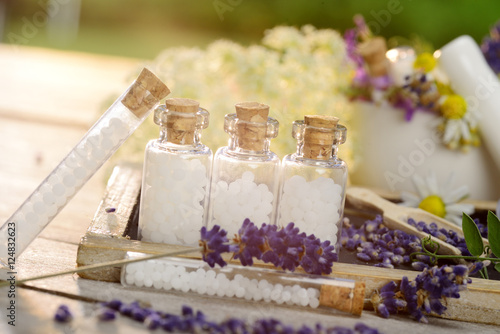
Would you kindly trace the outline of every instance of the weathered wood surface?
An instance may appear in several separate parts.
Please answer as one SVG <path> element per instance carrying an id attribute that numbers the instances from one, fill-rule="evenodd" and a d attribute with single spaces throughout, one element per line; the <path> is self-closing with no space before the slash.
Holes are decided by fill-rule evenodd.
<path id="1" fill-rule="evenodd" d="M 357 317 L 334 311 L 307 311 L 303 309 L 260 303 L 250 303 L 233 299 L 201 296 L 190 293 L 186 294 L 174 292 L 167 293 L 136 288 L 127 288 L 118 283 L 103 282 L 79 278 L 77 275 L 67 275 L 43 280 L 25 283 L 31 288 L 58 295 L 63 295 L 70 299 L 80 299 L 102 301 L 118 298 L 128 302 L 136 300 L 146 301 L 156 308 L 178 315 L 181 305 L 187 304 L 203 311 L 212 319 L 217 320 L 225 319 L 228 315 L 251 320 L 264 317 L 273 317 L 299 327 L 303 323 L 311 325 L 318 322 L 328 326 L 337 325 L 351 327 L 356 323 L 361 321 L 371 326 L 377 327 L 382 333 L 399 333 L 404 330 L 410 333 L 429 333 L 429 331 L 439 333 L 498 333 L 499 326 L 469 323 L 437 318 L 430 318 L 427 325 L 418 323 L 403 316 L 397 316 L 386 319 L 380 318 L 370 311 L 364 311 L 361 317 Z M 49 273 L 55 270 L 61 270 L 73 268 L 77 246 L 41 238 L 36 240 L 22 257 L 25 269 L 20 278 Z M 107 324 L 95 324 L 95 320 L 91 316 L 92 310 L 96 308 L 88 302 L 79 302 L 76 307 L 77 314 L 82 314 L 92 327 L 103 333 L 110 328 Z M 117 333 L 125 332 L 141 327 L 125 318 L 116 322 L 114 327 Z M 50 317 L 53 313 L 46 310 L 37 311 Z M 40 248 L 54 250 L 51 254 L 47 252 L 39 252 Z M 50 304 L 53 311 L 58 304 Z M 86 326 L 80 332 L 85 333 Z M 79 324 L 85 323 L 80 320 Z M 2 300 L 0 306 L 3 307 Z"/>
<path id="2" fill-rule="evenodd" d="M 129 74 L 142 67 L 134 60 L 31 48 L 0 45 L 0 164 L 0 220 L 2 224 L 78 141 L 107 105 L 103 101 L 109 96 L 117 96 L 128 84 Z M 383 319 L 366 310 L 360 318 L 338 313 L 309 312 L 257 303 L 239 302 L 174 293 L 162 293 L 125 288 L 118 284 L 85 279 L 73 274 L 29 283 L 16 289 L 16 328 L 7 324 L 4 310 L 0 314 L 0 333 L 146 333 L 142 325 L 124 318 L 112 323 L 98 323 L 93 315 L 96 309 L 95 300 L 103 301 L 118 297 L 126 301 L 143 300 L 162 310 L 178 314 L 182 305 L 187 304 L 202 310 L 212 319 L 219 320 L 231 315 L 249 319 L 272 316 L 293 325 L 321 323 L 328 326 L 338 325 L 352 327 L 360 321 L 378 328 L 384 333 L 400 333 L 404 331 L 411 333 L 497 333 L 500 327 L 432 318 L 428 325 L 420 324 L 403 316 Z M 80 191 L 18 259 L 17 264 L 18 278 L 25 278 L 75 268 L 79 242 L 86 232 L 105 191 L 106 182 L 114 165 L 108 163 Z M 70 325 L 55 324 L 52 319 L 55 310 L 62 303 L 69 305 L 77 317 Z M 4 290 L 0 290 L 0 309 L 5 310 L 10 301 Z M 489 296 L 483 302 L 491 302 Z"/>

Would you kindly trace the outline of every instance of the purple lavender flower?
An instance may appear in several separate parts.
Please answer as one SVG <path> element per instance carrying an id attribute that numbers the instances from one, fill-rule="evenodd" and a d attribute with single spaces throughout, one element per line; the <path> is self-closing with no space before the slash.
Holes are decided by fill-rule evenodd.
<path id="1" fill-rule="evenodd" d="M 283 239 L 283 233 L 278 232 L 278 227 L 275 225 L 271 225 L 263 224 L 261 228 L 264 237 L 264 241 L 260 248 L 262 254 L 261 258 L 263 262 L 268 263 L 272 263 L 276 267 L 280 267 L 283 262 L 281 258 L 282 254 L 287 252 L 287 248 L 285 243 Z M 294 266 L 290 271 L 295 269 Z"/>
<path id="2" fill-rule="evenodd" d="M 399 109 L 403 109 L 405 112 L 405 121 L 411 121 L 415 112 L 416 112 L 418 105 L 417 107 L 418 96 L 410 91 L 405 87 L 399 88 L 394 88 L 388 95 L 388 99 L 392 106 Z"/>
<path id="3" fill-rule="evenodd" d="M 97 312 L 97 318 L 102 321 L 112 321 L 116 319 L 116 310 L 106 307 L 101 307 Z"/>
<path id="4" fill-rule="evenodd" d="M 471 276 L 476 274 L 484 268 L 484 267 L 489 265 L 490 263 L 490 261 L 478 261 L 471 264 L 468 270 L 469 270 L 469 275 L 471 275 Z"/>
<path id="5" fill-rule="evenodd" d="M 357 323 L 353 329 L 338 326 L 329 328 L 324 327 L 320 324 L 311 327 L 306 325 L 296 329 L 274 318 L 264 318 L 256 320 L 254 323 L 248 323 L 242 319 L 234 318 L 230 318 L 220 323 L 209 321 L 201 311 L 194 311 L 191 307 L 186 305 L 182 306 L 181 315 L 170 314 L 142 306 L 139 302 L 135 302 L 128 304 L 123 303 L 117 299 L 107 303 L 103 303 L 97 315 L 109 313 L 116 314 L 114 309 L 108 308 L 112 305 L 120 305 L 120 309 L 127 310 L 127 312 L 122 312 L 122 315 L 144 323 L 145 327 L 151 330 L 161 328 L 165 331 L 170 332 L 200 333 L 204 332 L 211 333 L 281 333 L 287 334 L 302 333 L 314 333 L 349 334 L 359 333 L 360 334 L 379 334 L 378 330 L 370 327 L 362 323 Z M 145 317 L 142 321 L 136 318 L 138 313 Z M 62 305 L 61 309 L 68 310 L 66 306 Z"/>
<path id="6" fill-rule="evenodd" d="M 429 265 L 427 263 L 419 261 L 412 262 L 412 266 L 415 270 L 422 271 L 427 268 L 429 268 Z"/>
<path id="7" fill-rule="evenodd" d="M 246 218 L 233 240 L 233 244 L 229 245 L 226 232 L 216 225 L 212 230 L 208 231 L 202 227 L 200 244 L 203 248 L 203 259 L 212 266 L 216 263 L 222 266 L 226 264 L 220 255 L 225 252 L 233 252 L 233 259 L 239 259 L 242 265 L 253 265 L 254 258 L 274 265 L 285 270 L 294 271 L 296 267 L 301 266 L 306 272 L 314 274 L 332 273 L 331 264 L 338 259 L 334 246 L 328 241 L 322 242 L 313 235 L 302 233 L 291 223 L 281 229 L 274 225 L 263 224 L 260 228 Z"/>
<path id="8" fill-rule="evenodd" d="M 401 311 L 405 311 L 418 321 L 423 322 L 427 322 L 426 316 L 432 312 L 441 315 L 446 311 L 446 307 L 442 302 L 448 298 L 460 298 L 459 292 L 464 289 L 469 282 L 467 267 L 460 265 L 455 266 L 447 266 L 427 268 L 412 281 L 404 276 L 399 287 L 394 282 L 390 282 L 383 287 L 380 292 L 372 295 L 372 303 L 379 314 L 383 317 L 387 318 L 391 314 L 395 314 Z"/>
<path id="9" fill-rule="evenodd" d="M 443 228 L 439 228 L 435 223 L 427 224 L 421 221 L 417 222 L 413 219 L 409 217 L 408 224 L 409 224 L 417 229 L 433 236 L 459 249 L 462 255 L 467 256 L 471 255 L 467 248 L 467 246 L 464 238 L 458 235 L 455 231 L 451 230 L 447 230 Z M 487 227 L 483 224 L 476 218 L 474 221 L 478 227 L 482 236 L 487 238 Z"/>
<path id="10" fill-rule="evenodd" d="M 241 228 L 239 229 L 238 234 L 232 241 L 238 246 L 238 250 L 234 254 L 234 259 L 240 259 L 241 264 L 244 266 L 249 266 L 253 265 L 253 258 L 261 259 L 262 255 L 262 251 L 261 249 L 264 244 L 264 238 L 261 230 L 247 218 L 244 221 Z"/>
<path id="11" fill-rule="evenodd" d="M 202 256 L 203 260 L 213 267 L 217 264 L 223 268 L 227 263 L 223 259 L 221 255 L 223 253 L 230 252 L 234 249 L 228 244 L 227 233 L 226 231 L 222 229 L 216 224 L 211 230 L 207 230 L 205 226 L 201 228 L 201 239 L 199 243 L 202 248 Z"/>
<path id="12" fill-rule="evenodd" d="M 373 87 L 378 90 L 385 90 L 390 86 L 392 82 L 391 78 L 387 75 L 382 76 L 374 77 L 370 78 L 370 82 Z"/>
<path id="13" fill-rule="evenodd" d="M 351 59 L 358 68 L 362 68 L 364 63 L 364 61 L 362 57 L 356 52 L 357 44 L 358 33 L 356 29 L 349 29 L 345 31 L 344 35 L 344 39 L 346 46 L 346 52 L 349 59 Z"/>
<path id="14" fill-rule="evenodd" d="M 481 47 L 484 56 L 487 62 L 495 73 L 498 74 L 500 73 L 500 20 L 495 26 L 491 28 L 489 37 L 484 38 Z"/>
<path id="15" fill-rule="evenodd" d="M 144 320 L 144 323 L 146 327 L 150 330 L 154 330 L 161 327 L 161 322 L 162 318 L 161 318 L 160 314 L 156 313 L 151 313 L 151 314 L 147 316 Z"/>
<path id="16" fill-rule="evenodd" d="M 293 327 L 288 327 L 290 326 L 285 325 L 277 319 L 270 318 L 268 319 L 260 319 L 256 321 L 252 327 L 252 333 L 256 334 L 279 333 L 294 333 Z"/>
<path id="17" fill-rule="evenodd" d="M 149 313 L 146 309 L 139 307 L 133 307 L 130 314 L 132 319 L 138 322 L 144 322 L 144 321 L 149 314 Z"/>
<path id="18" fill-rule="evenodd" d="M 368 326 L 363 323 L 357 323 L 354 328 L 355 328 L 355 330 L 361 334 L 379 334 L 379 332 L 376 328 L 372 328 Z"/>
<path id="19" fill-rule="evenodd" d="M 62 305 L 59 306 L 54 316 L 54 320 L 57 322 L 63 323 L 70 322 L 73 318 L 73 316 L 67 305 L 62 304 Z"/>
<path id="20" fill-rule="evenodd" d="M 304 248 L 305 246 L 304 254 L 300 260 L 300 264 L 304 270 L 308 273 L 321 275 L 322 274 L 329 274 L 332 272 L 332 268 L 333 262 L 337 261 L 338 257 L 334 250 L 334 245 L 330 245 L 330 241 L 326 241 L 322 242 L 313 235 L 309 235 L 304 241 Z"/>
<path id="21" fill-rule="evenodd" d="M 265 235 L 267 248 L 264 252 L 262 258 L 263 262 L 272 263 L 277 267 L 280 267 L 285 270 L 294 271 L 296 267 L 300 264 L 300 258 L 304 251 L 304 241 L 307 236 L 305 233 L 300 233 L 299 229 L 294 226 L 294 223 L 289 223 L 285 228 L 279 229 L 274 225 L 263 225 L 261 229 Z"/>
<path id="22" fill-rule="evenodd" d="M 234 318 L 230 318 L 222 323 L 220 327 L 225 328 L 231 333 L 248 333 L 247 327 L 245 322 L 243 320 Z"/>
<path id="23" fill-rule="evenodd" d="M 348 223 L 344 222 L 344 227 L 342 230 L 341 243 L 347 250 L 356 250 L 358 259 L 365 262 L 377 262 L 374 265 L 378 267 L 390 268 L 411 262 L 409 255 L 410 253 L 421 251 L 420 242 L 417 237 L 398 230 L 389 230 L 383 223 L 382 216 L 378 215 L 372 220 L 368 220 L 358 229 Z"/>

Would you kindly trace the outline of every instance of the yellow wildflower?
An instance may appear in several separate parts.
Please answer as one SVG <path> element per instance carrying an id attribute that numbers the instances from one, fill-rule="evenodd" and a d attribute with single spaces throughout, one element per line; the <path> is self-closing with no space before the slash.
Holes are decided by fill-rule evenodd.
<path id="1" fill-rule="evenodd" d="M 450 119 L 460 119 L 466 114 L 467 108 L 467 104 L 464 98 L 459 95 L 454 94 L 448 96 L 442 104 L 440 108 L 442 114 L 445 118 Z"/>
<path id="2" fill-rule="evenodd" d="M 422 70 L 426 73 L 432 71 L 435 67 L 437 63 L 436 59 L 434 58 L 432 54 L 426 52 L 419 55 L 417 57 L 413 65 L 414 68 L 418 70 Z"/>

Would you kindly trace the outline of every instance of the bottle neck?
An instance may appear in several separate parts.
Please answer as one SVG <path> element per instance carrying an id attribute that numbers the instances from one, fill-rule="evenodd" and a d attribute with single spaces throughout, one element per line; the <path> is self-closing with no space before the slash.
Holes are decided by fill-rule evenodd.
<path id="1" fill-rule="evenodd" d="M 323 128 L 305 125 L 303 121 L 295 121 L 293 124 L 292 135 L 297 141 L 297 149 L 295 155 L 298 158 L 319 161 L 338 161 L 338 149 L 340 145 L 344 143 L 346 138 L 346 128 L 342 125 L 338 124 L 335 129 L 327 128 Z"/>
<path id="2" fill-rule="evenodd" d="M 242 120 L 237 118 L 235 114 L 227 114 L 225 117 L 224 131 L 230 135 L 227 149 L 227 153 L 232 154 L 238 154 L 252 156 L 268 156 L 273 154 L 270 150 L 270 145 L 271 139 L 276 137 L 278 133 L 279 123 L 274 119 L 268 118 L 266 123 Z"/>
<path id="3" fill-rule="evenodd" d="M 197 129 L 186 131 L 181 130 L 172 128 L 168 128 L 167 126 L 161 126 L 159 135 L 158 142 L 161 146 L 173 148 L 177 147 L 185 149 L 200 147 L 204 146 L 201 142 L 201 129 Z"/>
<path id="4" fill-rule="evenodd" d="M 246 122 L 238 121 L 236 131 L 231 136 L 228 142 L 228 150 L 233 153 L 256 155 L 265 155 L 269 153 L 270 145 L 270 139 L 266 139 L 266 125 L 257 125 Z"/>

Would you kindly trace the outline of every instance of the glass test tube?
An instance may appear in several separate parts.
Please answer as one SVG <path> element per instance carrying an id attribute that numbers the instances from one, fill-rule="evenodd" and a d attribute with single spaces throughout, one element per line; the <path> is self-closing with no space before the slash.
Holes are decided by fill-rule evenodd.
<path id="1" fill-rule="evenodd" d="M 144 68 L 138 77 L 89 130 L 80 141 L 13 214 L 0 228 L 0 267 L 9 268 L 9 263 L 15 260 L 71 199 L 76 193 L 95 173 L 135 130 L 164 97 L 170 93 L 169 88 L 151 72 Z"/>
<path id="2" fill-rule="evenodd" d="M 169 257 L 160 259 L 148 260 L 132 263 L 122 267 L 121 276 L 121 282 L 123 286 L 146 288 L 168 291 L 172 290 L 211 296 L 242 299 L 250 301 L 289 305 L 306 309 L 331 308 L 357 315 L 361 314 L 363 308 L 365 283 L 323 276 L 281 272 L 276 270 L 253 267 L 244 267 L 230 264 L 223 268 L 211 268 L 203 261 L 190 259 Z M 145 256 L 143 253 L 127 252 L 126 258 L 133 259 Z"/>

